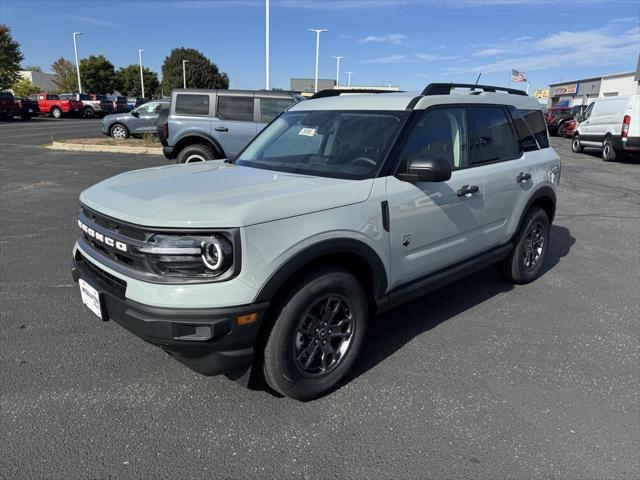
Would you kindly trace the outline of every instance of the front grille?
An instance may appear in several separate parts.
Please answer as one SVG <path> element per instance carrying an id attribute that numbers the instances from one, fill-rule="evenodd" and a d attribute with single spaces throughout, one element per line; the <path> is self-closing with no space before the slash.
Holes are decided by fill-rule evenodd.
<path id="1" fill-rule="evenodd" d="M 151 236 L 151 232 L 146 232 L 141 229 L 101 214 L 90 209 L 84 206 L 81 209 L 85 217 L 97 225 L 101 226 L 115 233 L 134 240 L 146 241 Z"/>
<path id="2" fill-rule="evenodd" d="M 85 269 L 96 278 L 105 284 L 108 288 L 110 293 L 112 293 L 120 298 L 124 298 L 126 290 L 127 284 L 125 281 L 103 270 L 88 260 L 78 251 L 76 254 L 76 262 L 80 267 Z"/>

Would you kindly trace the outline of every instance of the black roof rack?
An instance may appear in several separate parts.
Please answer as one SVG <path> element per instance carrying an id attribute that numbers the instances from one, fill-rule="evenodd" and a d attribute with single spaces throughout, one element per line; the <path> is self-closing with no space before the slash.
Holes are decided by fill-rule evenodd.
<path id="1" fill-rule="evenodd" d="M 481 90 L 485 92 L 490 92 L 503 91 L 510 94 L 527 96 L 526 92 L 522 90 L 495 86 L 470 84 L 452 83 L 431 83 L 422 91 L 422 95 L 426 96 L 437 95 L 449 95 L 454 88 L 467 88 L 471 90 Z"/>
<path id="2" fill-rule="evenodd" d="M 382 93 L 399 93 L 399 91 L 394 91 L 365 88 L 350 88 L 344 89 L 337 88 L 333 89 L 328 89 L 322 90 L 316 93 L 308 99 L 314 99 L 330 97 L 339 96 L 343 94 L 369 94 L 373 93 L 377 94 Z"/>

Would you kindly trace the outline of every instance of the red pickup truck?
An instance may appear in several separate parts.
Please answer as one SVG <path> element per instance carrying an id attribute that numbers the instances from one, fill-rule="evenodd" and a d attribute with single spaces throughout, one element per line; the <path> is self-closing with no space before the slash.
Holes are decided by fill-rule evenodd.
<path id="1" fill-rule="evenodd" d="M 39 93 L 29 97 L 30 99 L 38 101 L 39 107 L 41 113 L 49 114 L 55 118 L 60 118 L 64 115 L 82 115 L 83 109 L 83 105 L 81 101 L 73 100 L 61 100 L 58 95 L 49 93 Z"/>

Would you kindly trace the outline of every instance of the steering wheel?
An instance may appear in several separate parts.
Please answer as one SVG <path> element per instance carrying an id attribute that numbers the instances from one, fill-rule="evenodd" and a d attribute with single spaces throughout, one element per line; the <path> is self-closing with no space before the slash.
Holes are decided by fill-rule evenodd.
<path id="1" fill-rule="evenodd" d="M 361 156 L 360 157 L 356 157 L 356 158 L 349 162 L 350 165 L 355 166 L 359 163 L 364 163 L 369 167 L 373 166 L 374 167 L 378 164 L 373 160 L 367 157 Z"/>

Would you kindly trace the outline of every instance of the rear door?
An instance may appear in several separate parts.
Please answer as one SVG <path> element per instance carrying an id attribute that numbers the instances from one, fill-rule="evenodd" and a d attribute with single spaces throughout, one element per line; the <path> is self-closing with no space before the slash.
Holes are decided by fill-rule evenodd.
<path id="1" fill-rule="evenodd" d="M 161 109 L 161 102 L 148 102 L 137 108 L 136 111 L 139 115 L 136 121 L 134 121 L 135 127 L 132 131 L 132 133 L 155 133 L 156 129 L 156 125 L 160 109 Z"/>
<path id="2" fill-rule="evenodd" d="M 204 134 L 210 132 L 213 112 L 213 108 L 212 95 L 207 93 L 176 93 L 172 105 L 173 114 L 169 118 L 170 122 L 168 144 L 174 147 L 181 138 L 192 133 L 197 133 Z"/>
<path id="3" fill-rule="evenodd" d="M 255 136 L 258 130 L 255 115 L 255 102 L 253 94 L 217 93 L 216 114 L 211 126 L 213 136 L 220 144 L 228 158 L 235 158 L 238 154 Z"/>

